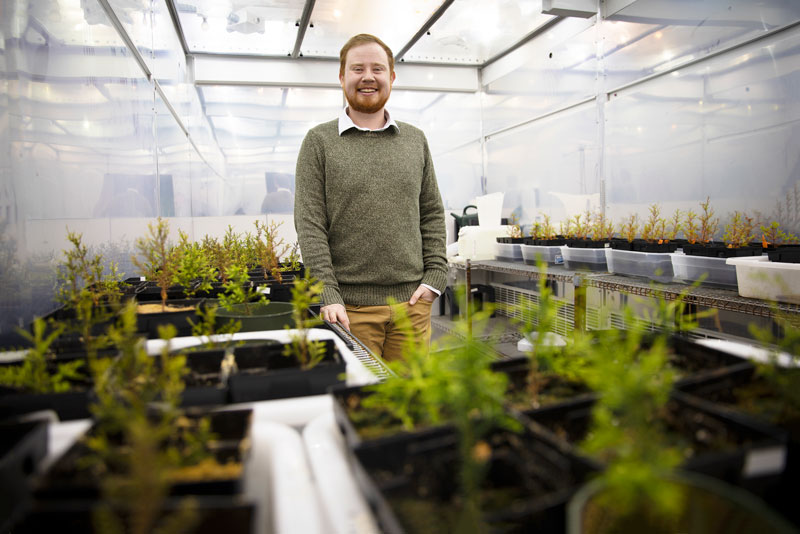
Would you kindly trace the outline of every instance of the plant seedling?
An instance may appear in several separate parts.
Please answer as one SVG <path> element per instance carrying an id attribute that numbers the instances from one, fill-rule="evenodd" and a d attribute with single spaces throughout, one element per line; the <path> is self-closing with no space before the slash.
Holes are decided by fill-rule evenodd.
<path id="1" fill-rule="evenodd" d="M 309 330 L 315 326 L 322 324 L 321 319 L 311 316 L 309 309 L 313 304 L 319 302 L 319 298 L 322 294 L 323 286 L 322 282 L 312 278 L 305 277 L 296 280 L 292 288 L 292 315 L 295 326 L 294 332 L 290 335 L 291 343 L 285 347 L 284 356 L 294 356 L 300 364 L 302 369 L 310 369 L 316 366 L 325 356 L 325 342 L 310 340 L 308 336 Z M 291 330 L 287 325 L 286 329 Z"/>
<path id="2" fill-rule="evenodd" d="M 140 257 L 132 256 L 132 261 L 146 278 L 155 282 L 160 289 L 162 312 L 166 310 L 167 289 L 177 283 L 180 264 L 180 250 L 169 243 L 169 225 L 168 221 L 158 217 L 155 223 L 148 223 L 148 231 L 147 235 L 136 240 L 136 247 Z"/>

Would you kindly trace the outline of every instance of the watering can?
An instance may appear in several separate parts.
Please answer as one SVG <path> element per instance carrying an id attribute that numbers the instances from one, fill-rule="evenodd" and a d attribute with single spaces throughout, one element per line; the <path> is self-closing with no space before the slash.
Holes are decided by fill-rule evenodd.
<path id="1" fill-rule="evenodd" d="M 455 236 L 458 236 L 460 228 L 464 226 L 478 226 L 478 214 L 476 210 L 476 212 L 467 214 L 467 210 L 470 208 L 477 210 L 477 206 L 473 205 L 468 205 L 464 207 L 461 215 L 457 215 L 456 213 L 450 213 L 455 219 Z"/>

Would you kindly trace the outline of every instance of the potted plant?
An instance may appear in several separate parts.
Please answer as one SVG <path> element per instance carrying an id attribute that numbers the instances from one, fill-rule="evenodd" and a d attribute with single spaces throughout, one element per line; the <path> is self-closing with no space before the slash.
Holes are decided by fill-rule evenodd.
<path id="1" fill-rule="evenodd" d="M 607 245 L 605 238 L 605 231 L 601 232 L 603 239 L 598 241 L 589 238 L 592 231 L 592 213 L 588 211 L 583 214 L 576 214 L 562 225 L 563 233 L 567 238 L 566 245 L 562 250 L 565 268 L 576 270 L 606 271 L 606 255 L 604 250 Z"/>
<path id="2" fill-rule="evenodd" d="M 569 506 L 569 533 L 711 531 L 735 529 L 752 530 L 771 529 L 776 532 L 790 532 L 791 528 L 751 494 L 729 486 L 719 480 L 689 472 L 676 471 L 683 461 L 685 468 L 700 467 L 696 461 L 685 459 L 685 455 L 670 438 L 665 415 L 675 408 L 670 405 L 680 399 L 671 390 L 672 375 L 665 368 L 666 358 L 664 337 L 645 352 L 626 345 L 622 357 L 593 359 L 599 366 L 587 378 L 600 393 L 592 409 L 591 424 L 581 448 L 605 463 L 606 469 L 593 481 L 574 496 Z M 685 416 L 682 411 L 696 410 L 700 404 L 689 402 L 676 416 Z M 700 470 L 709 470 L 709 463 Z"/>
<path id="3" fill-rule="evenodd" d="M 55 341 L 57 350 L 74 352 L 85 350 L 88 357 L 92 358 L 108 344 L 103 335 L 104 329 L 116 316 L 123 300 L 121 276 L 114 262 L 109 262 L 107 270 L 105 261 L 99 253 L 92 255 L 87 247 L 82 241 L 82 235 L 68 231 L 67 237 L 72 247 L 63 251 L 63 258 L 57 268 L 58 284 L 55 298 L 64 306 L 48 318 L 60 322 L 66 327 L 64 331 L 77 336 L 72 338 L 63 336 Z"/>
<path id="4" fill-rule="evenodd" d="M 292 288 L 291 317 L 293 329 L 288 325 L 284 327 L 289 339 L 288 343 L 264 343 L 257 340 L 233 349 L 237 370 L 229 379 L 232 403 L 323 394 L 331 387 L 342 384 L 347 367 L 343 359 L 332 340 L 311 340 L 310 331 L 323 322 L 310 314 L 310 307 L 319 300 L 322 290 L 322 282 L 305 277 L 295 280 Z"/>
<path id="5" fill-rule="evenodd" d="M 214 413 L 208 416 L 185 413 L 178 409 L 185 370 L 183 356 L 170 355 L 168 343 L 159 358 L 148 356 L 136 331 L 136 312 L 132 304 L 122 313 L 119 324 L 110 329 L 109 335 L 121 352 L 117 359 L 96 361 L 91 365 L 97 401 L 91 406 L 95 422 L 85 437 L 70 448 L 49 470 L 36 489 L 36 500 L 32 512 L 20 526 L 21 531 L 53 530 L 60 523 L 91 530 L 93 524 L 105 528 L 143 533 L 166 529 L 188 532 L 206 532 L 225 521 L 230 528 L 249 529 L 253 514 L 253 503 L 241 503 L 242 463 L 246 454 L 250 416 L 250 410 Z M 173 326 L 167 325 L 161 329 L 162 337 L 167 340 L 176 332 Z"/>
<path id="6" fill-rule="evenodd" d="M 337 413 L 356 458 L 356 476 L 384 532 L 452 531 L 479 532 L 496 523 L 524 530 L 537 525 L 542 528 L 563 528 L 563 505 L 569 493 L 591 468 L 579 460 L 574 462 L 551 443 L 543 440 L 531 429 L 523 427 L 506 413 L 502 404 L 505 377 L 490 370 L 490 357 L 481 341 L 468 338 L 431 358 L 426 357 L 410 336 L 404 359 L 388 364 L 400 375 L 360 390 L 351 388 L 337 393 Z M 368 440 L 366 432 L 371 425 L 380 433 Z M 489 317 L 486 311 L 480 311 L 472 317 L 479 321 Z M 462 333 L 466 334 L 469 326 L 461 324 Z M 360 438 L 355 442 L 349 431 Z"/>
<path id="7" fill-rule="evenodd" d="M 0 417 L 12 415 L 29 413 L 41 410 L 54 410 L 61 420 L 67 420 L 84 418 L 89 416 L 88 408 L 90 385 L 87 374 L 87 357 L 80 355 L 70 358 L 56 359 L 51 346 L 65 328 L 62 324 L 57 324 L 48 331 L 45 320 L 38 318 L 33 321 L 32 332 L 20 330 L 21 335 L 30 342 L 31 347 L 25 351 L 25 355 L 21 362 L 10 362 L 0 365 Z"/>
<path id="8" fill-rule="evenodd" d="M 770 261 L 775 262 L 800 263 L 800 247 L 796 246 L 800 243 L 800 239 L 796 236 L 783 230 L 778 221 L 772 221 L 769 226 L 760 225 L 762 233 L 762 248 L 766 251 Z"/>
<path id="9" fill-rule="evenodd" d="M 548 214 L 542 214 L 543 222 L 534 222 L 530 230 L 530 239 L 521 245 L 521 249 L 523 260 L 526 264 L 536 265 L 540 260 L 550 264 L 563 264 L 563 256 L 561 246 L 565 244 L 565 239 L 557 234 L 555 229 Z"/>
<path id="10" fill-rule="evenodd" d="M 633 215 L 621 226 L 621 232 L 625 239 L 612 241 L 606 252 L 606 258 L 609 272 L 633 276 L 640 276 L 659 282 L 666 283 L 672 281 L 673 274 L 671 257 L 668 255 L 678 247 L 673 241 L 679 229 L 680 212 L 678 211 L 669 222 L 661 216 L 661 207 L 657 204 L 651 204 L 649 208 L 649 215 L 640 228 L 641 239 L 631 239 L 636 228 L 637 217 Z"/>
<path id="11" fill-rule="evenodd" d="M 496 237 L 495 250 L 495 259 L 502 261 L 522 261 L 521 245 L 525 242 L 516 212 L 510 216 L 508 222 L 507 236 Z"/>
<path id="12" fill-rule="evenodd" d="M 180 335 L 187 335 L 192 331 L 188 318 L 194 315 L 201 302 L 199 298 L 178 298 L 168 299 L 170 287 L 176 289 L 178 297 L 185 297 L 185 287 L 176 288 L 179 277 L 194 278 L 208 275 L 199 271 L 189 272 L 185 269 L 202 267 L 201 263 L 192 263 L 191 256 L 184 261 L 182 247 L 174 246 L 169 239 L 169 222 L 159 217 L 154 223 L 148 223 L 148 233 L 144 236 L 136 239 L 135 243 L 138 254 L 130 258 L 145 278 L 157 287 L 160 298 L 158 304 L 140 303 L 138 307 L 138 322 L 140 331 L 146 333 L 151 337 L 157 337 L 158 327 L 164 324 L 172 324 L 177 328 Z"/>
<path id="13" fill-rule="evenodd" d="M 753 419 L 724 411 L 672 389 L 675 373 L 669 367 L 667 334 L 656 335 L 643 344 L 644 327 L 634 322 L 626 332 L 610 331 L 590 345 L 585 355 L 589 362 L 583 374 L 586 381 L 598 394 L 596 399 L 588 399 L 566 405 L 547 406 L 529 415 L 534 420 L 550 429 L 560 439 L 577 446 L 603 463 L 616 460 L 616 456 L 630 450 L 634 460 L 651 456 L 655 458 L 677 458 L 682 469 L 700 472 L 752 490 L 761 489 L 777 483 L 780 473 L 776 470 L 750 470 L 746 464 L 751 455 L 785 448 L 785 433 L 776 427 L 762 424 Z M 659 446 L 655 437 L 659 424 L 665 429 L 668 447 Z M 676 456 L 670 449 L 680 451 Z"/>
<path id="14" fill-rule="evenodd" d="M 226 281 L 223 285 L 223 293 L 219 295 L 218 301 L 220 308 L 217 312 L 218 317 L 235 320 L 241 322 L 241 331 L 245 332 L 282 329 L 287 325 L 291 325 L 292 304 L 285 302 L 271 302 L 262 291 L 251 282 L 247 267 L 239 261 L 230 265 L 227 269 L 225 274 Z"/>

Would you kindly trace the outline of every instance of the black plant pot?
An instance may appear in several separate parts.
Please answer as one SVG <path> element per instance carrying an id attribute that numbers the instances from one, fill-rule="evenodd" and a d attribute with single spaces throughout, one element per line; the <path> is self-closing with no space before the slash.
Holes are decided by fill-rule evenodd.
<path id="1" fill-rule="evenodd" d="M 496 242 L 504 244 L 521 244 L 525 243 L 526 237 L 497 237 Z"/>
<path id="2" fill-rule="evenodd" d="M 170 324 L 176 327 L 178 337 L 192 335 L 192 326 L 188 319 L 196 320 L 197 308 L 205 305 L 206 300 L 198 298 L 191 299 L 182 299 L 168 300 L 164 309 L 162 311 L 160 301 L 155 301 L 143 303 L 145 305 L 155 307 L 155 311 L 151 313 L 137 313 L 137 331 L 147 335 L 150 340 L 159 338 L 158 327 Z"/>
<path id="3" fill-rule="evenodd" d="M 793 263 L 800 263 L 800 247 L 796 246 L 789 246 L 785 247 L 778 247 L 778 249 L 766 251 L 770 262 Z"/>
<path id="4" fill-rule="evenodd" d="M 54 410 L 58 416 L 59 420 L 63 421 L 87 418 L 91 416 L 89 406 L 93 398 L 92 390 L 73 391 L 61 393 L 28 393 L 0 388 L 0 418 L 16 416 L 43 410 Z"/>
<path id="5" fill-rule="evenodd" d="M 566 245 L 573 248 L 591 248 L 589 249 L 605 248 L 609 241 L 601 240 L 583 239 L 567 238 L 566 241 Z"/>
<path id="6" fill-rule="evenodd" d="M 72 445 L 56 462 L 40 480 L 35 492 L 36 501 L 76 499 L 97 500 L 100 496 L 100 479 L 92 470 L 81 465 L 84 458 L 92 452 L 82 440 Z M 217 437 L 212 453 L 219 463 L 224 464 L 229 461 L 244 462 L 249 449 L 250 430 L 252 410 L 248 409 L 221 411 L 195 410 L 183 412 L 187 418 L 208 417 L 210 422 L 211 430 Z M 170 486 L 169 494 L 174 496 L 197 495 L 233 495 L 241 493 L 243 486 L 243 474 L 221 478 L 184 480 Z M 89 428 L 88 435 L 93 434 L 93 428 Z"/>
<path id="7" fill-rule="evenodd" d="M 94 513 L 99 501 L 89 499 L 57 500 L 37 501 L 31 513 L 13 530 L 14 534 L 40 534 L 46 532 L 57 532 L 61 534 L 83 534 L 95 532 Z M 255 513 L 255 505 L 241 495 L 192 495 L 191 498 L 197 506 L 197 514 L 195 526 L 187 531 L 180 531 L 189 534 L 249 533 L 253 532 Z M 178 513 L 185 497 L 168 497 L 163 504 L 161 512 L 164 516 L 173 515 Z"/>
<path id="8" fill-rule="evenodd" d="M 788 407 L 787 402 L 781 398 L 764 378 L 758 375 L 755 367 L 737 369 L 716 381 L 695 382 L 689 381 L 680 386 L 682 390 L 707 400 L 727 410 L 745 412 L 750 416 L 760 419 L 784 429 L 788 435 L 787 450 L 784 469 L 779 486 L 765 495 L 765 499 L 796 525 L 800 527 L 800 510 L 796 505 L 795 495 L 800 474 L 800 414 Z M 786 373 L 800 371 L 786 369 Z"/>
<path id="9" fill-rule="evenodd" d="M 567 239 L 563 237 L 559 236 L 552 239 L 531 239 L 531 242 L 526 244 L 529 244 L 539 246 L 559 246 L 567 244 Z"/>
<path id="10" fill-rule="evenodd" d="M 564 532 L 565 505 L 580 483 L 598 469 L 596 465 L 572 454 L 537 430 L 536 425 L 530 425 L 517 434 L 496 428 L 483 438 L 491 450 L 484 479 L 479 489 L 482 504 L 481 518 L 491 532 Z M 443 434 L 437 441 L 412 442 L 410 447 L 388 448 L 374 443 L 355 449 L 354 475 L 374 513 L 381 531 L 388 534 L 407 532 L 456 532 L 458 523 L 459 481 L 459 458 L 457 433 Z"/>
<path id="11" fill-rule="evenodd" d="M 683 245 L 683 250 L 684 254 L 693 256 L 714 257 L 725 258 L 734 257 L 759 256 L 763 253 L 761 246 L 746 246 L 733 248 L 729 248 L 723 243 L 712 242 L 703 244 L 699 243 L 691 244 L 688 243 Z"/>
<path id="12" fill-rule="evenodd" d="M 354 450 L 364 447 L 382 448 L 390 454 L 405 454 L 410 447 L 420 447 L 427 443 L 435 443 L 449 436 L 453 436 L 455 432 L 454 426 L 443 424 L 409 431 L 402 427 L 400 421 L 394 419 L 389 416 L 382 416 L 379 420 L 366 423 L 351 415 L 360 409 L 361 402 L 372 393 L 363 386 L 330 388 L 333 399 L 334 417 L 348 447 Z M 367 425 L 380 427 L 378 433 L 366 430 Z"/>
<path id="13" fill-rule="evenodd" d="M 634 239 L 634 241 L 630 242 L 624 239 L 612 239 L 609 244 L 611 249 L 651 253 L 671 253 L 678 249 L 679 243 L 670 241 L 665 243 L 649 242 L 642 239 Z"/>
<path id="14" fill-rule="evenodd" d="M 346 371 L 346 365 L 333 340 L 324 340 L 325 356 L 316 366 L 310 369 L 302 369 L 295 356 L 284 356 L 285 344 L 265 342 L 246 345 L 235 349 L 238 371 L 229 378 L 230 398 L 232 403 L 248 402 L 325 394 L 331 387 L 343 384 Z"/>
<path id="15" fill-rule="evenodd" d="M 48 422 L 42 419 L 29 421 L 10 420 L 0 421 L 0 481 L 0 532 L 5 532 L 23 515 L 27 512 L 31 504 L 31 493 L 32 477 L 40 463 L 46 455 L 48 448 Z"/>
<path id="16" fill-rule="evenodd" d="M 760 457 L 785 458 L 787 438 L 786 432 L 773 425 L 769 425 L 740 413 L 723 410 L 704 400 L 678 391 L 673 391 L 667 406 L 665 422 L 669 433 L 682 443 L 689 445 L 691 453 L 680 467 L 687 471 L 698 472 L 744 488 L 761 496 L 767 494 L 779 485 L 784 463 L 775 461 L 759 464 L 754 460 Z M 523 414 L 550 430 L 555 438 L 574 446 L 584 439 L 590 426 L 593 399 L 562 403 Z M 716 444 L 723 441 L 728 444 L 722 449 Z"/>

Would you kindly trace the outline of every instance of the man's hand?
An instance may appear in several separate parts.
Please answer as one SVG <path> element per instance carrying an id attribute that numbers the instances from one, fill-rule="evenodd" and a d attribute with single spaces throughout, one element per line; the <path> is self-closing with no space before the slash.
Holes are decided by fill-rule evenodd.
<path id="1" fill-rule="evenodd" d="M 413 306 L 420 298 L 428 302 L 433 302 L 437 297 L 436 293 L 428 288 L 422 285 L 420 285 L 415 292 L 414 292 L 409 300 L 409 305 Z"/>
<path id="2" fill-rule="evenodd" d="M 344 306 L 337 303 L 321 307 L 320 314 L 322 319 L 332 323 L 338 323 L 348 331 L 350 330 L 350 323 Z"/>

